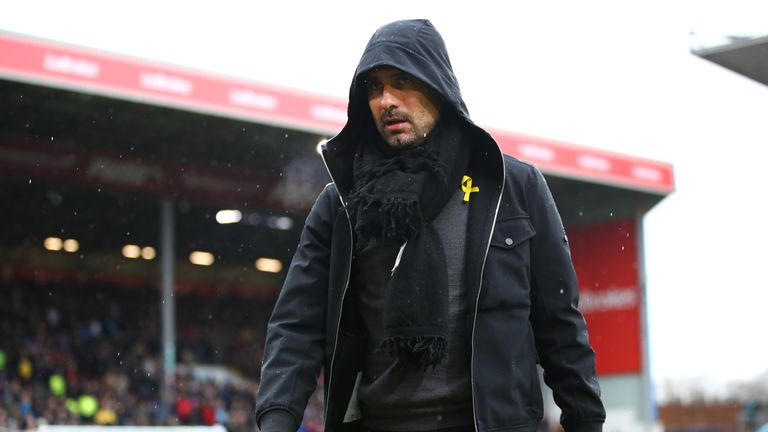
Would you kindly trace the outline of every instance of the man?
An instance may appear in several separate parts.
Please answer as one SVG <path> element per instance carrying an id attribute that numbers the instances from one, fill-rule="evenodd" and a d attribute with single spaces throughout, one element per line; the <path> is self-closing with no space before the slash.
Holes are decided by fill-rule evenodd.
<path id="1" fill-rule="evenodd" d="M 332 182 L 323 190 L 307 218 L 302 237 L 269 324 L 257 409 L 261 431 L 296 431 L 322 366 L 325 373 L 326 431 L 535 431 L 542 418 L 542 402 L 536 365 L 539 361 L 562 413 L 561 422 L 566 431 L 600 431 L 604 413 L 583 317 L 577 309 L 577 284 L 563 227 L 545 180 L 536 168 L 503 154 L 490 135 L 470 121 L 441 36 L 427 20 L 394 21 L 376 31 L 367 46 L 351 83 L 347 125 L 322 151 Z"/>

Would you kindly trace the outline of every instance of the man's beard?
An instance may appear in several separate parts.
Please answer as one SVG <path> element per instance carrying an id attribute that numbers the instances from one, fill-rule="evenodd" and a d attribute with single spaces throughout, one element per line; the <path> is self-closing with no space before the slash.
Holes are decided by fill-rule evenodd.
<path id="1" fill-rule="evenodd" d="M 427 135 L 427 132 L 420 132 L 421 126 L 412 121 L 411 116 L 405 113 L 401 113 L 393 109 L 387 109 L 382 112 L 377 126 L 380 134 L 388 145 L 396 149 L 417 146 L 423 143 Z M 386 129 L 385 119 L 392 118 L 397 120 L 406 122 L 410 125 L 411 129 L 410 133 L 399 133 L 391 136 Z"/>
<path id="2" fill-rule="evenodd" d="M 405 135 L 401 134 L 397 134 L 399 135 L 391 137 L 387 142 L 391 147 L 396 148 L 401 148 L 414 147 L 419 145 L 423 142 L 426 135 L 422 137 L 414 134 Z"/>

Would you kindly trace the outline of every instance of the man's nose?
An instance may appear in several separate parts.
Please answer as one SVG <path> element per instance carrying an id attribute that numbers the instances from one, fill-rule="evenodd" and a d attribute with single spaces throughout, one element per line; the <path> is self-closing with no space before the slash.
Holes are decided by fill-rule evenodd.
<path id="1" fill-rule="evenodd" d="M 386 109 L 391 108 L 397 108 L 400 104 L 399 98 L 397 96 L 392 87 L 385 85 L 382 90 L 381 104 L 382 108 Z"/>

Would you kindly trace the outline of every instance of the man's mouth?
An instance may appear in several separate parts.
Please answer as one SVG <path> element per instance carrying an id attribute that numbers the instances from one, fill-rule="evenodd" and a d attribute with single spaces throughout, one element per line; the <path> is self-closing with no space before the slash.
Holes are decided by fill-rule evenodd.
<path id="1" fill-rule="evenodd" d="M 401 118 L 389 117 L 384 119 L 383 123 L 386 130 L 391 131 L 396 131 L 400 129 L 407 123 L 407 119 Z"/>

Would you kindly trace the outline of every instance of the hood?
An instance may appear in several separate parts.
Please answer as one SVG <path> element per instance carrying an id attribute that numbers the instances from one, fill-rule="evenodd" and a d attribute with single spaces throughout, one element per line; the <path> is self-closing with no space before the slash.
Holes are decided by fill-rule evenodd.
<path id="1" fill-rule="evenodd" d="M 467 108 L 462 98 L 458 82 L 452 68 L 445 44 L 440 34 L 428 20 L 422 19 L 396 21 L 378 29 L 369 41 L 354 74 L 349 93 L 348 120 L 341 132 L 326 144 L 323 155 L 332 178 L 342 193 L 348 190 L 349 185 L 344 172 L 359 139 L 366 130 L 373 127 L 373 121 L 368 103 L 364 77 L 367 72 L 380 66 L 391 66 L 409 73 L 442 95 L 447 102 L 447 109 L 452 109 L 463 119 L 471 125 Z"/>
<path id="2" fill-rule="evenodd" d="M 383 26 L 374 33 L 367 45 L 355 72 L 350 88 L 348 112 L 348 126 L 361 120 L 357 117 L 370 117 L 364 78 L 366 73 L 378 67 L 389 66 L 402 70 L 414 76 L 442 95 L 462 117 L 469 118 L 466 106 L 461 96 L 458 82 L 452 68 L 444 41 L 433 25 L 426 19 L 397 21 Z"/>

